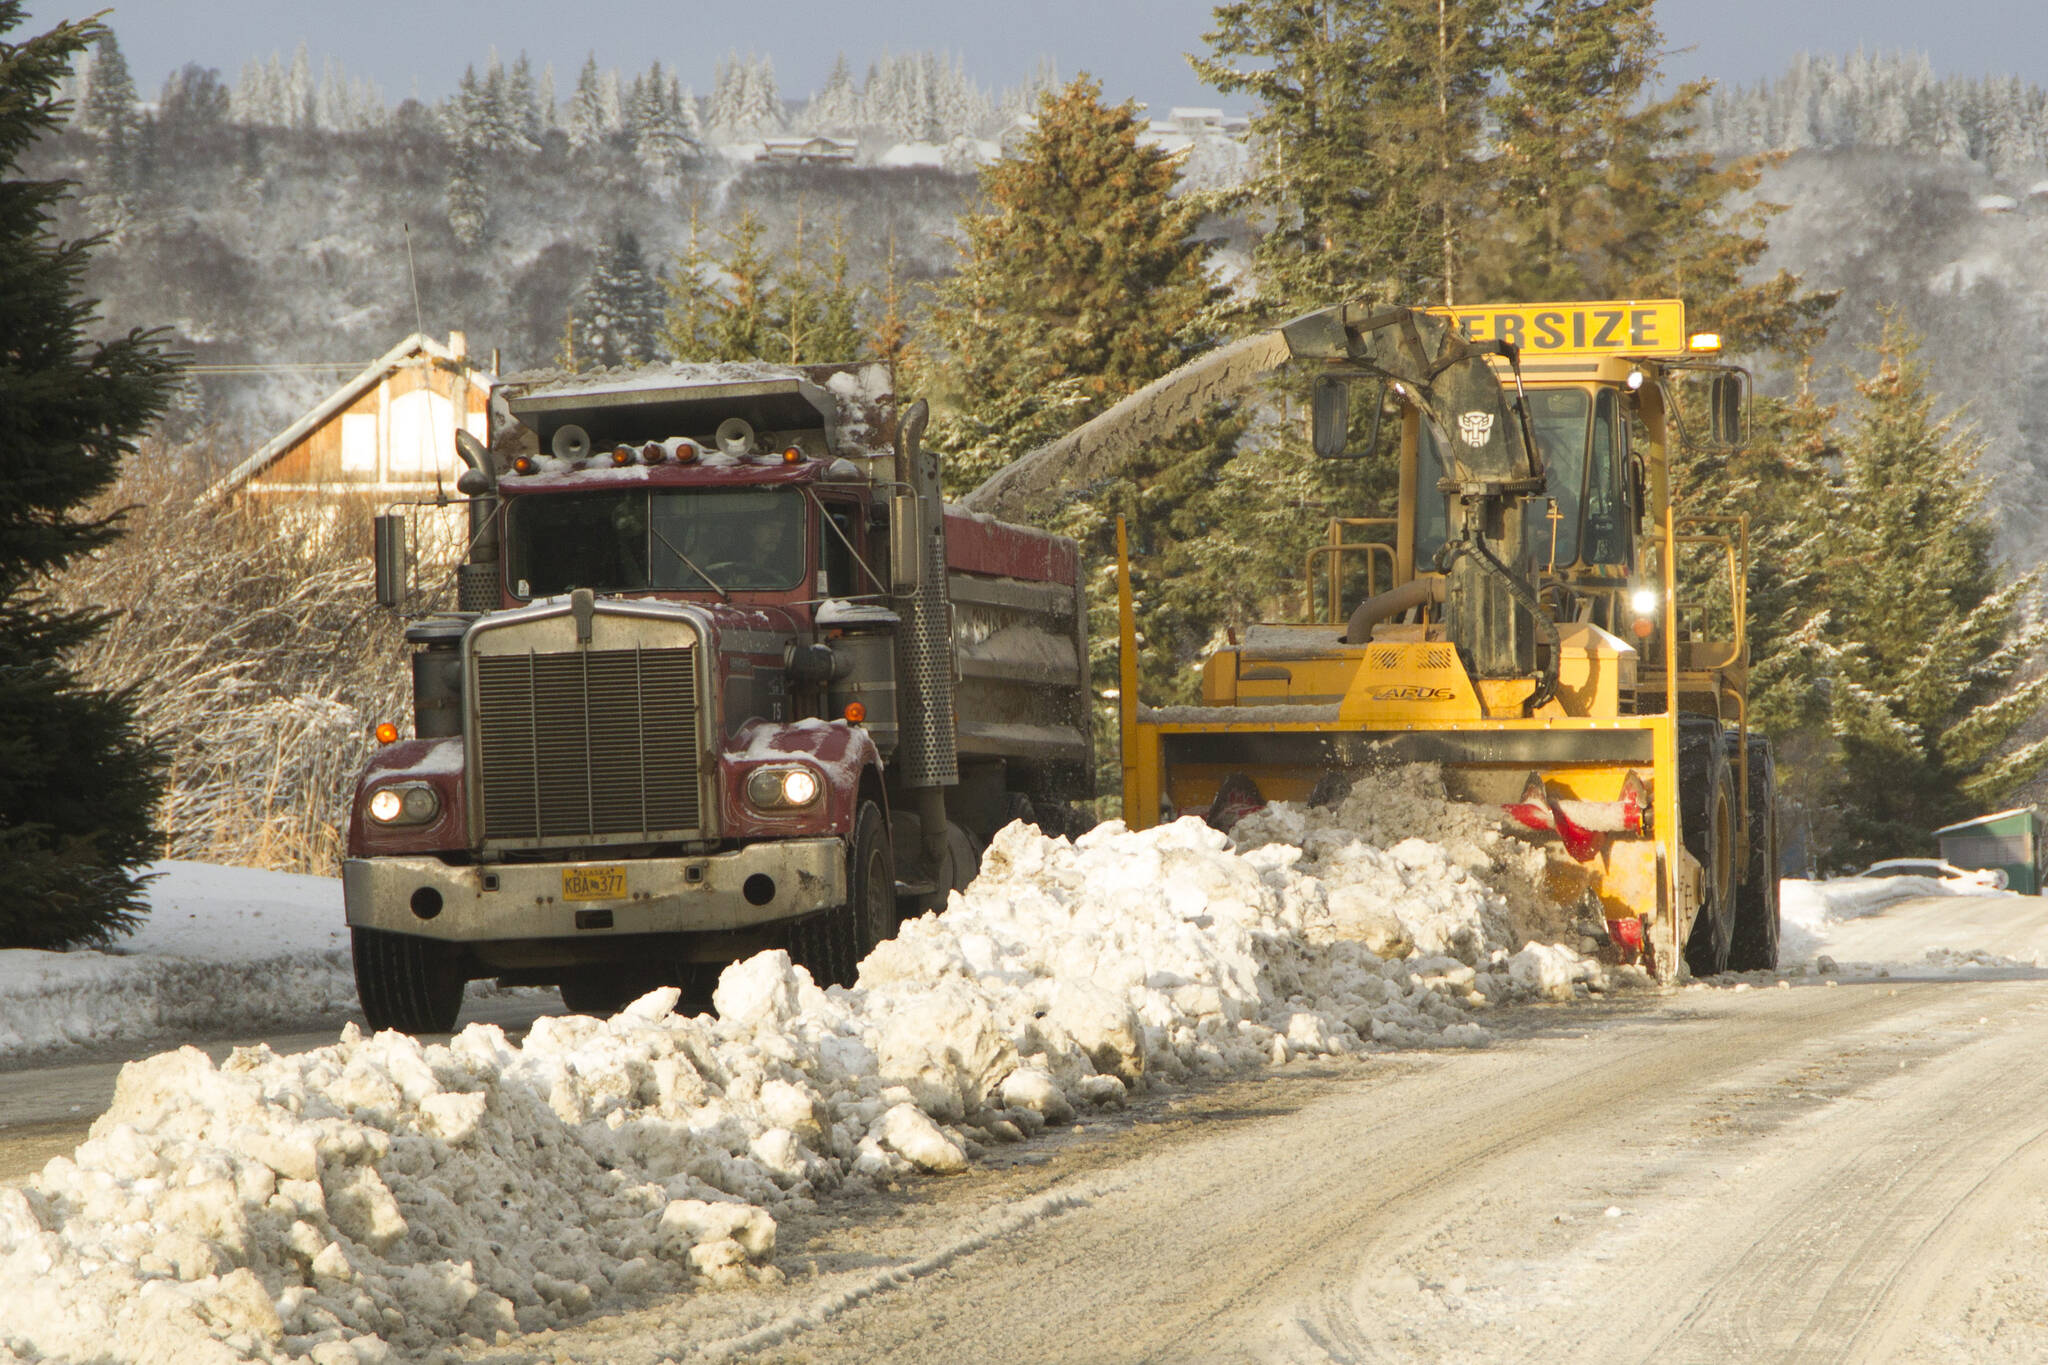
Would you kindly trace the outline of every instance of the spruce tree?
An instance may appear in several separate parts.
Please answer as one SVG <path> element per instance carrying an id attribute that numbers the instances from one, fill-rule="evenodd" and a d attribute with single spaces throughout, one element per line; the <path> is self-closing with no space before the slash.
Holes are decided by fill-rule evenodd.
<path id="1" fill-rule="evenodd" d="M 1976 467 L 1982 440 L 1935 413 L 1916 343 L 1895 316 L 1887 317 L 1875 373 L 1858 382 L 1859 404 L 1843 443 L 1834 523 L 1829 541 L 1832 728 L 1841 749 L 1837 791 L 1842 820 L 1833 855 L 1843 863 L 1928 849 L 1933 828 L 1994 808 L 2048 763 L 2048 740 L 2014 746 L 2013 736 L 2048 700 L 2048 675 L 2018 680 L 2048 642 L 2048 627 L 2025 621 L 2039 575 L 2005 579 L 1992 556 L 1994 529 L 1982 502 L 1986 484 Z"/>
<path id="2" fill-rule="evenodd" d="M 0 335 L 5 337 L 0 387 L 0 650 L 0 883 L 0 947 L 50 948 L 105 943 L 134 926 L 147 908 L 138 869 L 161 849 L 151 815 L 162 790 L 161 755 L 134 727 L 128 696 L 84 689 L 64 662 L 66 653 L 101 629 L 105 616 L 55 609 L 43 587 L 48 575 L 119 534 L 118 517 L 86 515 L 81 506 L 110 486 L 135 437 L 164 409 L 175 372 L 153 334 L 135 332 L 105 343 L 85 339 L 96 310 L 78 294 L 89 254 L 99 240 L 60 241 L 51 230 L 66 184 L 22 177 L 19 160 L 31 143 L 58 125 L 66 110 L 53 98 L 73 58 L 106 32 L 88 22 L 64 24 L 22 43 L 0 43 Z M 11 32 L 24 18 L 21 0 L 0 0 L 0 34 Z"/>
<path id="3" fill-rule="evenodd" d="M 712 312 L 705 331 L 710 360 L 767 359 L 774 353 L 776 325 L 773 257 L 762 241 L 767 228 L 751 208 L 744 210 L 732 227 L 718 234 L 723 250 L 720 264 L 726 288 L 714 298 Z"/>
<path id="4" fill-rule="evenodd" d="M 1225 94 L 1248 94 L 1259 102 L 1251 124 L 1257 171 L 1231 199 L 1271 218 L 1254 251 L 1263 313 L 1270 319 L 1364 295 L 1389 304 L 1441 303 L 1451 298 L 1471 217 L 1485 202 L 1478 152 L 1485 102 L 1503 50 L 1515 38 L 1502 0 L 1241 0 L 1216 8 L 1209 55 L 1190 58 L 1199 76 Z"/>
<path id="5" fill-rule="evenodd" d="M 961 218 L 964 257 L 958 274 L 941 287 L 931 327 L 946 356 L 940 378 L 951 407 L 933 440 L 952 454 L 951 476 L 958 487 L 973 487 L 1007 462 L 1085 420 L 1192 356 L 1211 339 L 1217 293 L 1205 271 L 1206 247 L 1189 240 L 1200 210 L 1173 195 L 1174 170 L 1163 154 L 1138 142 L 1142 125 L 1135 105 L 1104 106 L 1097 82 L 1085 75 L 1041 100 L 1034 128 L 1016 154 L 984 168 L 980 178 L 986 209 Z"/>

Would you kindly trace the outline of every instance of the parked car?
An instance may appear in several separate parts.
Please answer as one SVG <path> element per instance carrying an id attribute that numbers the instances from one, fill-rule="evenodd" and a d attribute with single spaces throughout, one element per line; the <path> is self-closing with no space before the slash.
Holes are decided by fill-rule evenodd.
<path id="1" fill-rule="evenodd" d="M 1970 884 L 1993 890 L 2005 890 L 2009 881 L 2006 872 L 1999 868 L 1964 869 L 1942 860 L 1901 858 L 1877 861 L 1856 875 L 1867 878 L 1914 876 Z"/>

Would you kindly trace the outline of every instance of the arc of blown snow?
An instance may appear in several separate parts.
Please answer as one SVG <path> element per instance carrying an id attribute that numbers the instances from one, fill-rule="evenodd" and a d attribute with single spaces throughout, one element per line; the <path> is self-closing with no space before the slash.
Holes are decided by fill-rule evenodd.
<path id="1" fill-rule="evenodd" d="M 1008 464 L 960 501 L 968 511 L 1026 522 L 1048 510 L 1062 492 L 1111 476 L 1150 439 L 1170 435 L 1199 418 L 1210 404 L 1235 396 L 1289 359 L 1288 344 L 1276 330 L 1244 338 L 1202 355 L 1149 384 L 1072 431 Z"/>

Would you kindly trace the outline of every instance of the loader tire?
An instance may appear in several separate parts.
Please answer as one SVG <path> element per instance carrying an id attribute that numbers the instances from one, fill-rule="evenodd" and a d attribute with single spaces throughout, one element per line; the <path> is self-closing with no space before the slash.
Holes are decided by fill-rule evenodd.
<path id="1" fill-rule="evenodd" d="M 452 1032 L 459 1015 L 466 985 L 461 950 L 440 941 L 360 927 L 351 927 L 354 972 L 365 1020 L 373 1031 L 392 1029 L 411 1034 Z"/>
<path id="2" fill-rule="evenodd" d="M 897 924 L 893 851 L 886 822 L 878 804 L 863 800 L 856 815 L 848 848 L 847 902 L 799 921 L 791 930 L 790 949 L 792 960 L 806 968 L 817 985 L 853 986 L 861 960 L 880 942 L 894 935 Z"/>
<path id="3" fill-rule="evenodd" d="M 1734 925 L 1729 965 L 1735 971 L 1771 971 L 1778 966 L 1780 938 L 1777 805 L 1774 762 L 1768 740 L 1753 733 L 1748 738 L 1749 767 L 1747 789 L 1750 829 L 1742 880 L 1736 892 Z M 1732 751 L 1737 739 L 1731 735 L 1728 744 Z"/>
<path id="4" fill-rule="evenodd" d="M 1733 843 L 1738 816 L 1722 730 L 1717 718 L 1681 714 L 1679 721 L 1679 804 L 1684 846 L 1700 863 L 1704 872 L 1701 904 L 1685 946 L 1686 964 L 1695 977 L 1706 978 L 1727 970 L 1735 920 L 1734 883 L 1737 877 L 1737 858 Z"/>

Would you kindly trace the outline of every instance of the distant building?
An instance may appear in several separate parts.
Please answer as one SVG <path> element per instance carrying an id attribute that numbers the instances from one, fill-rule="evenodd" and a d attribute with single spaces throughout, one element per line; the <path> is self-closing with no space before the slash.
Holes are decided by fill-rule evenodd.
<path id="1" fill-rule="evenodd" d="M 772 137 L 763 140 L 755 157 L 756 161 L 793 162 L 801 164 L 853 163 L 858 145 L 852 140 L 817 135 L 797 137 Z"/>
<path id="2" fill-rule="evenodd" d="M 454 435 L 458 422 L 480 441 L 488 442 L 488 399 L 494 376 L 470 364 L 464 334 L 455 331 L 444 344 L 416 332 L 338 388 L 232 470 L 205 493 L 206 501 L 281 499 L 327 501 L 360 496 L 383 502 L 414 500 L 452 492 L 463 466 L 455 450 Z"/>

